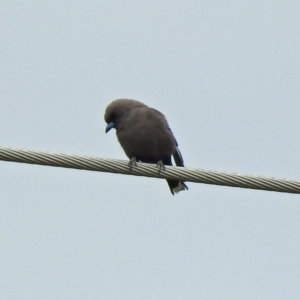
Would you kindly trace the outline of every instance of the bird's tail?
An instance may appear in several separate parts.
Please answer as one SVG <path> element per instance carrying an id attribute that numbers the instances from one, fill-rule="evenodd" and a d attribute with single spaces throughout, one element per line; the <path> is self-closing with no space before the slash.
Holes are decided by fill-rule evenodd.
<path id="1" fill-rule="evenodd" d="M 172 194 L 174 195 L 174 193 L 178 193 L 183 190 L 188 190 L 188 188 L 184 181 L 168 180 L 167 181 L 169 186 Z M 184 164 L 182 156 L 177 146 L 176 146 L 175 152 L 173 155 L 174 160 L 176 165 L 180 167 L 184 167 Z M 177 143 L 175 139 L 176 145 L 178 144 Z"/>
<path id="2" fill-rule="evenodd" d="M 188 188 L 184 182 L 182 181 L 171 180 L 167 180 L 167 182 L 171 191 L 171 192 L 174 196 L 174 193 L 178 193 L 183 190 L 188 189 Z"/>

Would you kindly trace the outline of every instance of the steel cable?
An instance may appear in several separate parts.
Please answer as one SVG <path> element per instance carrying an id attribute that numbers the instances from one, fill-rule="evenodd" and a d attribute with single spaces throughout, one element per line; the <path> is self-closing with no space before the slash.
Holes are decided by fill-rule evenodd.
<path id="1" fill-rule="evenodd" d="M 82 156 L 49 153 L 47 152 L 33 151 L 0 147 L 0 160 L 22 163 L 34 164 L 94 171 L 117 173 L 126 175 L 130 175 L 150 177 L 165 179 L 173 179 L 201 183 L 218 185 L 253 189 L 292 193 L 300 194 L 300 181 L 257 176 L 246 175 L 212 171 L 208 171 L 183 167 L 176 167 L 166 166 L 166 170 L 159 174 L 156 165 L 140 163 L 131 170 L 128 166 L 128 161 L 97 158 Z"/>

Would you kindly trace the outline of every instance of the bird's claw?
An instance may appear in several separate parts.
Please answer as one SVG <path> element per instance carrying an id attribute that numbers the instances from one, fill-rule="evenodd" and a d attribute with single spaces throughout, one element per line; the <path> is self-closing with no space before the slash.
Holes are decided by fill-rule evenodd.
<path id="1" fill-rule="evenodd" d="M 133 167 L 133 166 L 137 167 L 137 161 L 135 157 L 132 157 L 129 162 L 128 165 L 130 170 L 132 171 Z"/>
<path id="2" fill-rule="evenodd" d="M 159 162 L 158 160 L 157 166 L 159 169 L 158 170 L 158 174 L 160 174 L 162 169 L 164 172 L 166 170 L 164 165 L 161 159 Z"/>

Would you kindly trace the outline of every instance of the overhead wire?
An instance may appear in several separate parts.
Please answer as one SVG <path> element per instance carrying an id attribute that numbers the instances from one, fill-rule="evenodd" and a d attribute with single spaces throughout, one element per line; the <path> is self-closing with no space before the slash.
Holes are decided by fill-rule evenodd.
<path id="1" fill-rule="evenodd" d="M 270 177 L 255 176 L 231 173 L 212 171 L 185 167 L 165 166 L 165 170 L 163 170 L 159 173 L 156 164 L 139 163 L 135 166 L 131 170 L 128 165 L 128 161 L 111 159 L 73 155 L 19 149 L 0 147 L 0 160 L 21 163 L 33 164 L 76 169 L 102 172 L 117 173 L 125 175 L 152 177 L 163 179 L 172 179 L 198 183 L 244 188 L 280 192 L 300 194 L 300 181 L 295 180 L 281 179 Z"/>

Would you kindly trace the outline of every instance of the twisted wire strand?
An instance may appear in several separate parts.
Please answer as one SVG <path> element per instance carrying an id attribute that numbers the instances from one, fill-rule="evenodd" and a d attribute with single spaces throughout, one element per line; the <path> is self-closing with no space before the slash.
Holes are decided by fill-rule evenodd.
<path id="1" fill-rule="evenodd" d="M 0 147 L 0 160 L 22 163 L 34 164 L 94 171 L 117 173 L 126 175 L 130 175 L 152 177 L 163 179 L 173 179 L 201 183 L 218 185 L 254 189 L 281 192 L 300 194 L 300 181 L 257 176 L 246 175 L 212 171 L 208 171 L 183 167 L 179 167 L 165 166 L 166 170 L 159 173 L 156 165 L 140 163 L 130 171 L 128 165 L 128 161 L 98 158 L 82 156 L 61 154 L 10 148 L 6 148 Z"/>

